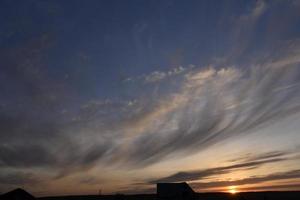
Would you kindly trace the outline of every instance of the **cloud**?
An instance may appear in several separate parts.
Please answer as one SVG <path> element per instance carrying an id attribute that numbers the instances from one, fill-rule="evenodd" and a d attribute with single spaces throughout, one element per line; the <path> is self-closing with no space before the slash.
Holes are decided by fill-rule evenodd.
<path id="1" fill-rule="evenodd" d="M 252 176 L 236 180 L 224 181 L 207 181 L 209 178 L 225 174 L 230 174 L 233 170 L 234 172 L 238 171 L 251 170 L 268 164 L 286 161 L 294 158 L 290 156 L 294 153 L 288 152 L 283 152 L 276 151 L 272 152 L 268 152 L 260 154 L 253 156 L 245 156 L 240 158 L 234 159 L 242 161 L 232 165 L 220 167 L 198 170 L 178 172 L 169 176 L 157 179 L 153 179 L 148 182 L 148 184 L 153 184 L 161 182 L 174 182 L 193 181 L 190 183 L 193 188 L 197 190 L 214 188 L 219 187 L 226 187 L 230 185 L 235 185 L 237 186 L 251 184 L 257 184 L 272 181 L 295 179 L 300 178 L 300 170 L 297 169 L 284 172 L 278 172 L 263 176 Z M 259 187 L 246 187 L 247 191 L 254 189 L 268 189 L 272 188 L 274 189 L 291 188 L 291 187 L 282 185 L 278 185 L 273 187 L 266 186 L 261 188 Z M 298 185 L 294 185 L 293 187 L 298 187 Z"/>
<path id="2" fill-rule="evenodd" d="M 297 92 L 299 89 L 297 77 L 299 73 L 299 68 L 295 66 L 294 60 L 290 60 L 290 62 L 280 67 L 275 63 L 252 67 L 247 70 L 243 70 L 233 67 L 223 68 L 219 69 L 212 67 L 200 70 L 195 70 L 186 74 L 180 90 L 166 97 L 145 116 L 140 116 L 140 120 L 145 119 L 138 125 L 143 127 L 136 137 L 132 137 L 132 141 L 126 150 L 129 160 L 138 165 L 155 163 L 167 155 L 186 152 L 188 154 L 194 151 L 200 151 L 208 146 L 238 135 L 248 134 L 256 129 L 266 126 L 272 122 L 299 112 L 300 107 Z M 278 88 L 287 87 L 293 85 L 292 89 L 282 90 L 278 90 Z"/>
<path id="3" fill-rule="evenodd" d="M 276 173 L 273 173 L 269 175 L 263 176 L 255 176 L 238 180 L 232 181 L 223 181 L 203 182 L 196 182 L 191 184 L 193 188 L 198 189 L 202 189 L 214 187 L 220 187 L 232 185 L 237 185 L 235 186 L 250 184 L 256 184 L 271 181 L 276 181 L 280 180 L 293 179 L 300 178 L 300 170 L 293 170 L 289 171 Z"/>
<path id="4" fill-rule="evenodd" d="M 178 75 L 182 73 L 186 72 L 190 70 L 195 66 L 191 65 L 187 67 L 181 67 L 183 66 L 176 67 L 166 72 L 156 71 L 155 71 L 144 77 L 146 83 L 156 82 L 164 79 L 168 77 L 171 77 L 175 75 Z"/>
<path id="5" fill-rule="evenodd" d="M 251 62 L 261 56 L 254 55 L 249 51 L 252 45 L 252 43 L 257 42 L 256 33 L 255 31 L 262 17 L 267 10 L 269 2 L 264 1 L 262 0 L 252 2 L 252 6 L 245 13 L 241 15 L 237 15 L 232 21 L 233 24 L 228 37 L 228 41 L 230 42 L 230 47 L 226 50 L 224 58 L 218 58 L 220 63 L 228 63 L 244 61 L 249 59 L 252 60 Z M 261 55 L 267 52 L 260 52 Z M 250 58 L 248 57 L 250 54 Z"/>
<path id="6" fill-rule="evenodd" d="M 38 183 L 41 181 L 40 178 L 36 177 L 35 175 L 31 173 L 19 172 L 8 172 L 8 173 L 0 175 L 0 184 L 11 185 L 16 185 L 31 184 L 33 185 Z"/>
<path id="7" fill-rule="evenodd" d="M 41 118 L 36 121 L 30 116 L 15 116 L 5 111 L 1 116 L 1 129 L 9 134 L 2 134 L 0 137 L 7 141 L 1 144 L 0 164 L 4 167 L 10 167 L 17 168 L 29 166 L 36 167 L 48 167 L 58 172 L 58 178 L 77 171 L 93 168 L 100 160 L 102 165 L 111 165 L 120 164 L 124 166 L 140 167 L 159 162 L 171 155 L 176 155 L 180 156 L 189 155 L 207 148 L 211 145 L 239 135 L 247 134 L 274 121 L 299 112 L 298 96 L 299 82 L 295 77 L 299 72 L 294 59 L 290 63 L 285 61 L 285 65 L 272 63 L 267 66 L 257 66 L 244 70 L 233 67 L 223 68 L 218 68 L 211 66 L 205 69 L 194 69 L 182 74 L 181 86 L 174 92 L 163 95 L 158 99 L 149 98 L 144 100 L 124 101 L 116 102 L 109 100 L 100 101 L 94 100 L 86 102 L 79 107 L 78 112 L 70 112 L 78 119 L 74 121 L 71 114 L 69 120 L 60 117 L 48 119 Z M 42 116 L 42 109 L 35 113 Z"/>
<path id="8" fill-rule="evenodd" d="M 229 162 L 244 161 L 254 161 L 268 159 L 276 157 L 279 157 L 284 156 L 288 154 L 287 152 L 279 151 L 271 151 L 273 152 L 268 152 L 263 154 L 253 155 L 254 154 L 249 154 L 233 159 L 229 160 Z"/>
<path id="9" fill-rule="evenodd" d="M 98 140 L 98 144 L 91 143 L 83 146 L 77 138 L 78 134 L 69 134 L 70 131 L 78 131 L 80 126 L 85 126 L 90 120 L 91 114 L 89 113 L 93 106 L 100 107 L 99 103 L 92 102 L 88 105 L 81 107 L 72 100 L 79 98 L 68 85 L 64 79 L 55 79 L 49 74 L 47 70 L 49 66 L 45 61 L 47 54 L 53 43 L 51 35 L 44 34 L 30 40 L 8 48 L 2 48 L 0 57 L 3 62 L 2 72 L 0 76 L 0 87 L 2 94 L 0 101 L 0 128 L 1 132 L 0 137 L 0 169 L 16 169 L 21 170 L 28 167 L 50 171 L 61 175 L 65 175 L 80 170 L 89 168 L 108 150 L 111 143 Z M 79 112 L 81 119 L 74 122 L 73 116 Z M 104 101 L 105 106 L 110 102 Z"/>
<path id="10" fill-rule="evenodd" d="M 154 71 L 148 74 L 146 74 L 136 77 L 137 78 L 131 77 L 126 79 L 125 81 L 134 81 L 141 80 L 146 83 L 153 83 L 158 82 L 170 77 L 175 76 L 180 74 L 185 73 L 194 68 L 194 65 L 190 65 L 186 67 L 181 66 L 170 69 L 172 70 L 166 71 Z"/>
<path id="11" fill-rule="evenodd" d="M 278 191 L 279 190 L 289 190 L 296 191 L 300 188 L 300 184 L 298 183 L 295 183 L 291 184 L 279 184 L 275 185 L 261 186 L 255 186 L 239 189 L 241 191 L 245 190 L 248 191 L 257 191 L 262 190 L 267 191 L 274 190 Z"/>
<path id="12" fill-rule="evenodd" d="M 86 177 L 82 177 L 79 181 L 79 183 L 86 185 L 98 185 L 104 180 L 101 180 L 98 178 L 91 176 L 84 176 Z"/>
<path id="13" fill-rule="evenodd" d="M 261 16 L 265 11 L 267 6 L 265 1 L 261 0 L 260 0 L 258 1 L 257 1 L 255 5 L 250 11 L 248 14 L 244 15 L 241 16 L 241 20 L 252 20 L 257 18 Z"/>
<path id="14" fill-rule="evenodd" d="M 55 164 L 55 157 L 48 152 L 43 146 L 37 145 L 36 144 L 32 145 L 25 144 L 25 145 L 16 146 L 10 145 L 1 145 L 0 148 L 0 166 L 11 167 L 11 166 L 16 167 L 50 167 L 54 162 Z"/>
<path id="15" fill-rule="evenodd" d="M 251 158 L 243 162 L 239 162 L 239 163 L 227 166 L 206 169 L 181 172 L 176 173 L 169 176 L 157 179 L 151 180 L 150 183 L 154 184 L 160 182 L 177 182 L 192 181 L 199 180 L 218 175 L 224 174 L 228 174 L 233 171 L 244 170 L 246 170 L 256 168 L 266 164 L 279 162 L 287 160 L 285 156 L 289 155 L 285 152 L 269 152 L 267 153 L 261 154 Z"/>
<path id="16" fill-rule="evenodd" d="M 2 74 L 1 85 L 5 94 L 1 99 L 0 128 L 4 134 L 0 134 L 0 168 L 21 169 L 28 167 L 39 168 L 53 172 L 55 178 L 61 178 L 76 172 L 88 170 L 96 166 L 115 166 L 139 168 L 153 164 L 177 155 L 178 159 L 206 149 L 212 145 L 237 136 L 246 135 L 283 118 L 300 112 L 299 97 L 299 49 L 295 48 L 299 43 L 290 43 L 290 52 L 278 58 L 269 60 L 261 64 L 238 67 L 231 66 L 225 67 L 217 67 L 212 65 L 205 68 L 187 67 L 180 67 L 164 72 L 153 73 L 148 76 L 144 75 L 139 80 L 157 81 L 165 90 L 158 95 L 152 95 L 147 88 L 150 84 L 142 84 L 140 93 L 134 94 L 134 98 L 117 100 L 89 99 L 79 100 L 80 96 L 68 89 L 67 84 L 56 84 L 60 81 L 51 79 L 42 66 L 43 48 L 48 48 L 44 39 L 25 46 L 31 51 L 26 51 L 22 48 L 16 52 L 25 57 L 16 61 L 9 51 L 4 58 L 9 67 L 5 67 Z M 199 171 L 198 177 L 204 177 L 217 172 L 213 171 Z M 190 176 L 184 173 L 168 178 Z M 172 80 L 176 83 L 176 87 L 168 82 L 163 80 Z M 219 173 L 225 173 L 226 169 L 219 169 Z M 277 154 L 263 155 L 270 158 Z M 12 89 L 17 89 L 15 93 L 8 92 Z M 276 162 L 281 160 L 274 159 L 268 162 Z M 27 65 L 22 65 L 26 61 Z M 80 101 L 70 101 L 74 99 Z"/>
<path id="17" fill-rule="evenodd" d="M 159 81 L 165 78 L 166 77 L 166 73 L 157 71 L 152 72 L 150 75 L 149 75 L 145 77 L 145 82 L 154 82 Z"/>

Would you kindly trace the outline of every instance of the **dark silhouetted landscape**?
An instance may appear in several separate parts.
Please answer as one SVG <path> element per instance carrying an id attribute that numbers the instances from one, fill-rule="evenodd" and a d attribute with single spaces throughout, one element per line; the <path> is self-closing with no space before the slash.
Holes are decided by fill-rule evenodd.
<path id="1" fill-rule="evenodd" d="M 66 196 L 58 196 L 42 197 L 36 198 L 31 195 L 27 192 L 21 189 L 17 189 L 0 196 L 0 200 L 299 200 L 300 196 L 300 192 L 291 191 L 287 192 L 244 192 L 235 194 L 225 193 L 195 193 L 191 196 L 187 195 L 179 195 L 180 191 L 169 191 L 177 194 L 174 196 L 162 196 L 158 194 L 138 194 L 126 195 L 122 194 L 108 195 L 88 195 Z"/>

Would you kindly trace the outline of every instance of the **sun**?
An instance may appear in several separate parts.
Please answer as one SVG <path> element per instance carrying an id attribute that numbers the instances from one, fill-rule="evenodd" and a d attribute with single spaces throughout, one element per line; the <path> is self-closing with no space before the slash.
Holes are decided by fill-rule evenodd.
<path id="1" fill-rule="evenodd" d="M 235 186 L 229 186 L 228 191 L 228 192 L 232 194 L 236 194 L 238 192 L 236 188 L 238 187 Z"/>

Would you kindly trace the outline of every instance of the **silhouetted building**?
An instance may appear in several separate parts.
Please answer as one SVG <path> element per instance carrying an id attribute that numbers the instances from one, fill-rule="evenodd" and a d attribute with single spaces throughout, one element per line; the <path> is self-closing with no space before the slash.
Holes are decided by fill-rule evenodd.
<path id="1" fill-rule="evenodd" d="M 0 200 L 35 200 L 35 197 L 30 194 L 24 190 L 19 188 L 9 192 L 2 195 L 0 195 Z"/>
<path id="2" fill-rule="evenodd" d="M 195 193 L 191 187 L 185 182 L 181 182 L 183 183 L 157 183 L 157 197 L 160 199 L 168 199 L 166 200 L 173 199 L 171 200 L 178 199 L 195 199 Z"/>

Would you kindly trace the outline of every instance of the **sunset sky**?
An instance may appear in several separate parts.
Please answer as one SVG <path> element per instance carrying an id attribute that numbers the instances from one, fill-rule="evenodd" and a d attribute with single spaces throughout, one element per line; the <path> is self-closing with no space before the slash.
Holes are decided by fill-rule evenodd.
<path id="1" fill-rule="evenodd" d="M 125 193 L 154 193 L 156 182 L 188 182 L 197 192 L 225 191 L 300 190 L 300 1 L 294 0 L 257 1 L 253 0 L 175 0 L 0 0 L 0 194 L 20 186 L 37 196 L 78 194 L 97 194 L 100 188 L 104 194 Z"/>

